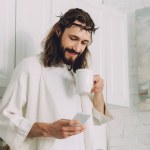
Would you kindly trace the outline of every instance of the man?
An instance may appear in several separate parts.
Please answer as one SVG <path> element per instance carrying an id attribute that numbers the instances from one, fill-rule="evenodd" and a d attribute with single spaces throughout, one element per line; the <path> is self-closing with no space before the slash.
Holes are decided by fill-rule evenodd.
<path id="1" fill-rule="evenodd" d="M 80 124 L 79 120 L 72 120 L 76 113 L 84 111 L 81 100 L 82 98 L 76 91 L 74 81 L 75 71 L 80 68 L 87 68 L 88 66 L 87 58 L 89 55 L 88 47 L 92 40 L 92 35 L 96 29 L 93 21 L 87 12 L 77 8 L 75 9 L 71 9 L 61 16 L 59 21 L 54 26 L 43 42 L 44 53 L 22 60 L 17 66 L 14 72 L 11 80 L 0 106 L 0 135 L 4 141 L 8 144 L 11 150 L 93 150 L 92 136 L 89 131 L 92 127 L 91 121 L 93 120 L 95 124 L 99 125 L 109 120 L 110 115 L 107 113 L 102 93 L 103 87 L 103 81 L 99 75 L 94 75 L 93 86 L 91 90 L 92 100 L 90 100 L 88 96 L 86 98 L 87 106 L 93 115 L 90 120 L 85 126 Z"/>

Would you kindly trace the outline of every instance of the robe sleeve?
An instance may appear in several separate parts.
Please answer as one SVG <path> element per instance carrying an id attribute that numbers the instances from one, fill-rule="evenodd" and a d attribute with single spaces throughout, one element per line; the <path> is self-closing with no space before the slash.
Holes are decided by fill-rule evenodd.
<path id="1" fill-rule="evenodd" d="M 101 125 L 108 122 L 109 120 L 110 122 L 113 118 L 111 114 L 108 109 L 106 102 L 105 103 L 105 107 L 104 105 L 105 109 L 105 113 L 104 114 L 100 112 L 93 106 L 92 111 L 93 117 L 93 121 L 94 125 Z M 92 102 L 93 96 L 93 94 L 90 94 L 89 96 Z"/>
<path id="2" fill-rule="evenodd" d="M 93 107 L 92 111 L 93 117 L 94 126 L 95 125 L 101 125 L 108 122 L 109 121 L 113 119 L 112 115 L 109 113 L 107 109 L 106 108 L 105 114 L 102 113 L 98 111 Z"/>
<path id="3" fill-rule="evenodd" d="M 15 148 L 12 148 L 20 145 L 20 144 L 24 142 L 33 124 L 34 123 L 24 117 L 23 113 L 23 109 L 25 106 L 27 101 L 28 83 L 28 72 L 26 70 L 27 67 L 23 60 L 16 68 L 13 74 L 9 84 L 6 91 L 0 104 L 0 137 L 13 149 Z"/>

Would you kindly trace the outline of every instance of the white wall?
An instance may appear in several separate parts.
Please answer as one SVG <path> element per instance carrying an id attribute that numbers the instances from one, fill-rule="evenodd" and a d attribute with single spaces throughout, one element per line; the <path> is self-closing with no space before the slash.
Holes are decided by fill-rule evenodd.
<path id="1" fill-rule="evenodd" d="M 0 97 L 2 96 L 4 91 L 4 87 L 6 87 L 9 81 L 9 79 L 11 75 L 14 68 L 14 62 L 15 54 L 14 56 L 15 50 L 15 13 L 15 1 L 4 0 L 0 0 Z"/>

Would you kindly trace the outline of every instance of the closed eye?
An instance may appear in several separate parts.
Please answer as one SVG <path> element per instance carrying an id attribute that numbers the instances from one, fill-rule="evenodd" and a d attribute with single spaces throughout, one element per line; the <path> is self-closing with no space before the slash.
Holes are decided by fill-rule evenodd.
<path id="1" fill-rule="evenodd" d="M 79 39 L 75 36 L 70 36 L 70 39 L 73 40 L 77 40 Z"/>
<path id="2" fill-rule="evenodd" d="M 72 35 L 70 35 L 69 38 L 74 41 L 80 41 L 80 38 L 76 36 Z M 83 44 L 81 45 L 88 45 L 89 43 L 89 41 L 88 40 L 84 40 L 80 42 Z"/>
<path id="3" fill-rule="evenodd" d="M 83 41 L 82 44 L 84 45 L 88 45 L 89 42 L 85 41 Z"/>

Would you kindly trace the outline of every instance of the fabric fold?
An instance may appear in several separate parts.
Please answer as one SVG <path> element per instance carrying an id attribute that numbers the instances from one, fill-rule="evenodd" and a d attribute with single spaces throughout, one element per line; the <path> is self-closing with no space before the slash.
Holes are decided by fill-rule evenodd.
<path id="1" fill-rule="evenodd" d="M 94 130 L 93 124 L 92 111 L 92 104 L 90 98 L 89 99 L 88 95 L 81 95 L 81 101 L 82 111 L 85 113 L 90 114 L 91 117 L 89 119 L 85 125 L 86 125 L 86 128 L 84 132 L 84 141 L 86 150 L 93 150 L 93 138 L 94 140 L 93 136 Z"/>

